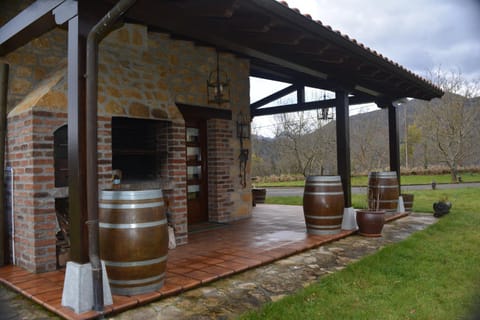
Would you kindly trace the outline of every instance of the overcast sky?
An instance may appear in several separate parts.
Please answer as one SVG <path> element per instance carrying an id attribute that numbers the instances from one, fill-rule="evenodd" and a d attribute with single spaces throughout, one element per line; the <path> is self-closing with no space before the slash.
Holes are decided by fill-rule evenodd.
<path id="1" fill-rule="evenodd" d="M 421 76 L 428 78 L 428 72 L 435 69 L 440 68 L 444 71 L 459 70 L 465 78 L 471 80 L 480 79 L 480 0 L 412 0 L 408 1 L 396 0 L 286 0 L 290 8 L 297 8 L 304 14 L 310 14 L 314 20 L 320 20 L 322 24 L 327 25 L 356 40 Z M 252 81 L 252 90 L 251 94 L 252 102 L 275 91 L 279 88 L 267 84 L 270 92 L 262 92 L 261 86 Z M 265 118 L 259 125 L 265 126 Z"/>
<path id="2" fill-rule="evenodd" d="M 388 0 L 287 0 L 290 7 L 298 8 L 303 13 L 309 13 L 315 19 L 354 38 L 414 72 L 422 76 L 426 76 L 428 71 L 440 67 L 445 70 L 460 69 L 463 75 L 470 79 L 480 79 L 480 0 L 416 0 L 410 1 Z"/>

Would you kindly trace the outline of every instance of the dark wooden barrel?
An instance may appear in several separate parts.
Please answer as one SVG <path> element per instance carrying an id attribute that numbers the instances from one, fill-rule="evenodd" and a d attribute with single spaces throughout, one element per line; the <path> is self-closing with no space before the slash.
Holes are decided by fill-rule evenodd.
<path id="1" fill-rule="evenodd" d="M 161 190 L 155 189 L 153 190 L 107 190 L 101 191 L 99 204 L 100 252 L 101 259 L 105 262 L 112 294 L 120 295 L 133 295 L 155 291 L 163 286 L 167 261 L 168 245 L 168 232 L 162 192 Z"/>
<path id="2" fill-rule="evenodd" d="M 344 203 L 344 195 L 341 180 L 339 176 L 309 176 L 306 181 L 303 199 L 303 209 L 306 223 L 307 233 L 318 235 L 335 234 L 340 232 L 343 217 Z"/>
<path id="3" fill-rule="evenodd" d="M 393 213 L 397 211 L 398 202 L 399 194 L 399 189 L 397 175 L 393 170 L 389 172 L 370 172 L 368 180 L 368 196 L 369 208 L 373 210 L 384 210 L 388 213 Z"/>
<path id="4" fill-rule="evenodd" d="M 413 212 L 413 208 L 414 194 L 402 194 L 402 196 L 404 203 L 404 207 L 406 212 Z"/>

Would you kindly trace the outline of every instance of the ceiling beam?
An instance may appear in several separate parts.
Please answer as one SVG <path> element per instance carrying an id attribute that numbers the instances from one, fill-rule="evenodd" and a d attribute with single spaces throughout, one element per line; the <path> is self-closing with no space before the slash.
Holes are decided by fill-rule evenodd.
<path id="1" fill-rule="evenodd" d="M 258 109 L 253 110 L 251 114 L 252 118 L 255 116 L 261 116 L 278 114 L 282 113 L 286 113 L 304 111 L 320 109 L 331 108 L 335 107 L 336 99 L 330 99 L 326 100 L 323 100 L 301 103 L 285 105 Z M 354 96 L 349 98 L 349 105 L 353 105 L 369 103 L 375 102 L 375 98 L 364 96 L 358 97 Z"/>
<path id="2" fill-rule="evenodd" d="M 268 96 L 262 99 L 251 104 L 250 107 L 251 111 L 253 111 L 269 103 L 279 99 L 293 92 L 297 91 L 299 87 L 295 85 L 291 85 Z"/>
<path id="3" fill-rule="evenodd" d="M 4 55 L 12 51 L 25 44 L 54 27 L 56 24 L 51 11 L 62 4 L 65 0 L 37 0 L 32 4 L 13 18 L 0 28 L 0 55 Z"/>

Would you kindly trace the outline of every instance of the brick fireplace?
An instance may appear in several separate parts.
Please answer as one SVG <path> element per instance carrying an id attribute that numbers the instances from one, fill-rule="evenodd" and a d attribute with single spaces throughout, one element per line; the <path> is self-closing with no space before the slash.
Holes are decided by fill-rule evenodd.
<path id="1" fill-rule="evenodd" d="M 162 188 L 169 204 L 168 210 L 170 221 L 175 229 L 176 240 L 179 245 L 188 243 L 188 187 L 186 127 L 186 115 L 180 105 L 188 106 L 189 116 L 195 116 L 204 123 L 206 136 L 205 163 L 208 193 L 207 200 L 208 222 L 228 222 L 248 217 L 251 213 L 251 198 L 250 185 L 242 186 L 239 161 L 240 143 L 235 132 L 237 120 L 244 114 L 249 114 L 249 62 L 230 54 L 220 54 L 223 66 L 231 78 L 232 85 L 231 102 L 220 106 L 207 104 L 205 80 L 217 61 L 215 48 L 197 46 L 192 42 L 172 39 L 166 34 L 149 32 L 144 26 L 128 24 L 111 34 L 101 43 L 99 57 L 98 161 L 99 189 L 111 188 L 113 169 L 122 170 L 122 184 L 142 184 L 146 187 Z M 41 81 L 32 82 L 31 89 L 23 95 L 17 94 L 8 117 L 7 166 L 14 168 L 14 240 L 15 263 L 33 272 L 51 271 L 58 267 L 58 235 L 61 225 L 58 220 L 59 207 L 68 208 L 66 204 L 58 205 L 68 199 L 68 169 L 66 163 L 67 86 L 65 61 L 61 58 Z M 30 54 L 29 45 L 13 53 L 17 57 Z M 26 69 L 20 58 L 12 67 L 14 72 L 20 68 Z M 246 170 L 247 182 L 250 178 L 249 161 Z M 243 141 L 243 148 L 250 148 L 248 141 Z M 54 35 L 50 33 L 43 36 L 47 40 Z"/>

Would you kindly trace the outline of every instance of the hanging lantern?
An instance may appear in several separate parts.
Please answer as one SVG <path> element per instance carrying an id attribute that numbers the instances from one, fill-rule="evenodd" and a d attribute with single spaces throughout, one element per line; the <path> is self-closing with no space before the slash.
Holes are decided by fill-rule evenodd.
<path id="1" fill-rule="evenodd" d="M 216 66 L 216 70 L 211 72 L 207 81 L 207 89 L 208 103 L 214 103 L 220 105 L 230 102 L 230 79 L 225 71 L 220 70 L 219 57 L 219 53 L 217 52 Z"/>

